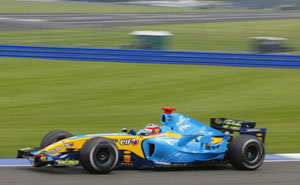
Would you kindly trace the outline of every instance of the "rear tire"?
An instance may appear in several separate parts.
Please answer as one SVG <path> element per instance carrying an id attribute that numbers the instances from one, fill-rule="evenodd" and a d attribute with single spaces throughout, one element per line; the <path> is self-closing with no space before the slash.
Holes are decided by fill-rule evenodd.
<path id="1" fill-rule="evenodd" d="M 80 162 L 84 169 L 91 173 L 96 174 L 106 174 L 112 171 L 118 162 L 119 156 L 118 148 L 117 147 L 113 141 L 109 139 L 101 137 L 96 137 L 86 141 L 86 142 L 83 146 L 80 152 Z"/>
<path id="2" fill-rule="evenodd" d="M 50 145 L 59 141 L 73 136 L 72 134 L 66 131 L 60 130 L 55 130 L 51 131 L 45 135 L 41 143 L 40 148 L 42 149 Z"/>
<path id="3" fill-rule="evenodd" d="M 229 147 L 229 161 L 232 166 L 237 169 L 242 170 L 254 170 L 260 167 L 262 164 L 264 160 L 265 152 L 263 143 L 255 137 L 250 135 L 241 135 L 236 137 L 230 142 Z"/>

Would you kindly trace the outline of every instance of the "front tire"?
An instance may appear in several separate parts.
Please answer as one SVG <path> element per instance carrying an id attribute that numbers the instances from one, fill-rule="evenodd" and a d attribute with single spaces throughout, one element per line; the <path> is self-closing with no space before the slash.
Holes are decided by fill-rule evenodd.
<path id="1" fill-rule="evenodd" d="M 50 145 L 59 141 L 73 136 L 71 133 L 61 130 L 53 130 L 46 134 L 42 140 L 40 145 L 40 149 L 42 149 Z M 47 163 L 39 161 L 35 162 L 34 161 L 33 167 L 42 167 L 47 166 Z"/>
<path id="2" fill-rule="evenodd" d="M 118 148 L 117 147 L 113 141 L 109 139 L 101 137 L 96 137 L 86 141 L 86 142 L 83 146 L 80 152 L 80 162 L 84 169 L 94 174 L 106 174 L 112 171 L 118 162 L 119 156 Z"/>
<path id="3" fill-rule="evenodd" d="M 241 135 L 236 137 L 230 142 L 229 147 L 229 161 L 232 166 L 237 169 L 242 170 L 254 170 L 260 167 L 262 164 L 264 160 L 265 152 L 263 143 L 255 137 L 250 135 Z"/>
<path id="4" fill-rule="evenodd" d="M 59 141 L 73 136 L 72 134 L 66 131 L 60 130 L 55 130 L 51 131 L 45 135 L 41 143 L 40 148 L 42 149 L 50 145 Z"/>

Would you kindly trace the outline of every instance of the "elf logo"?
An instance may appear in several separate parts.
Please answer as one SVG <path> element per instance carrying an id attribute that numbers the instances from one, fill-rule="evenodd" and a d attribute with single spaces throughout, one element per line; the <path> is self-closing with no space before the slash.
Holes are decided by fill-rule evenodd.
<path id="1" fill-rule="evenodd" d="M 138 144 L 139 142 L 139 140 L 135 139 L 124 139 L 120 140 L 120 145 L 130 145 L 130 144 L 134 146 Z"/>

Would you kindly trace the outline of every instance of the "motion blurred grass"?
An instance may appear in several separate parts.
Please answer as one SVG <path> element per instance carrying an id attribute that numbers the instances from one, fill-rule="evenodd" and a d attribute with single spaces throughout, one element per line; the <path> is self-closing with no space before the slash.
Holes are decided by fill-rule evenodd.
<path id="1" fill-rule="evenodd" d="M 271 20 L 249 21 L 230 22 L 208 23 L 189 24 L 165 25 L 150 26 L 128 27 L 128 29 L 137 30 L 149 29 L 156 30 L 166 30 L 172 32 L 174 35 L 174 49 L 187 50 L 198 50 L 232 52 L 251 52 L 251 47 L 250 37 L 258 37 L 262 36 L 275 37 L 282 37 L 288 39 L 287 44 L 295 49 L 294 53 L 300 53 L 300 34 L 298 30 L 300 30 L 300 21 L 297 19 L 291 19 L 289 20 Z"/>
<path id="2" fill-rule="evenodd" d="M 118 47 L 117 44 L 126 44 L 130 43 L 130 36 L 128 35 L 131 31 L 138 30 L 163 30 L 170 31 L 174 34 L 173 41 L 173 45 L 172 49 L 179 50 L 223 51 L 224 52 L 251 52 L 251 43 L 248 37 L 261 36 L 271 36 L 288 38 L 287 44 L 295 49 L 294 53 L 300 53 L 300 34 L 298 30 L 300 30 L 300 21 L 295 19 L 291 20 L 278 20 L 256 21 L 227 22 L 215 23 L 180 24 L 172 25 L 135 26 L 104 29 L 72 29 L 40 30 L 18 31 L 0 31 L 0 44 L 38 45 L 67 46 L 84 47 L 106 47 L 111 48 Z"/>
<path id="3" fill-rule="evenodd" d="M 177 108 L 177 112 L 188 115 L 194 118 L 207 123 L 211 117 L 225 117 L 249 120 L 258 122 L 258 127 L 268 127 L 266 144 L 267 152 L 300 152 L 299 140 L 300 136 L 300 117 L 299 113 L 300 107 L 300 70 L 257 68 L 218 67 L 187 65 L 141 64 L 68 61 L 0 58 L 0 146 L 1 150 L 0 157 L 14 157 L 18 148 L 29 146 L 38 146 L 44 134 L 52 129 L 64 129 L 76 134 L 76 130 L 83 133 L 117 132 L 123 127 L 139 129 L 148 123 L 159 123 L 161 106 L 169 106 Z"/>
<path id="4" fill-rule="evenodd" d="M 43 2 L 33 1 L 11 0 L 0 0 L 0 13 L 128 13 L 139 12 L 143 13 L 160 12 L 244 12 L 263 11 L 261 10 L 242 10 L 236 9 L 238 10 L 228 9 L 191 9 L 173 8 L 157 7 L 145 6 L 123 5 L 119 5 L 99 3 L 70 2 Z"/>

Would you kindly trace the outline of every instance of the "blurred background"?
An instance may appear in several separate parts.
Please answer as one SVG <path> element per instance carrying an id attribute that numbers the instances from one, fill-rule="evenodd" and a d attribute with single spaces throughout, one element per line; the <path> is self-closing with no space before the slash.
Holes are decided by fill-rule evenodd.
<path id="1" fill-rule="evenodd" d="M 258 126 L 268 128 L 266 140 L 267 153 L 290 152 L 299 152 L 300 123 L 300 71 L 294 69 L 251 68 L 181 65 L 109 63 L 9 58 L 1 57 L 0 64 L 0 157 L 14 157 L 17 149 L 28 146 L 38 146 L 42 137 L 50 130 L 59 129 L 83 133 L 116 132 L 125 127 L 138 129 L 151 122 L 159 123 L 160 108 L 164 106 L 175 107 L 181 113 L 207 123 L 211 117 L 227 117 L 258 122 Z M 231 0 L 215 1 L 205 0 L 82 0 L 0 0 L 0 44 L 46 46 L 60 46 L 90 48 L 110 48 L 172 50 L 247 53 L 300 54 L 300 0 Z"/>
<path id="2" fill-rule="evenodd" d="M 300 1 L 296 0 L 281 1 L 277 0 L 265 0 L 261 1 L 245 0 L 206 1 L 198 0 L 141 1 L 121 0 L 23 0 L 1 0 L 0 12 L 4 14 L 0 18 L 1 27 L 0 40 L 2 44 L 39 45 L 67 46 L 78 47 L 100 47 L 111 48 L 134 47 L 149 47 L 150 42 L 161 42 L 169 49 L 180 50 L 235 52 L 299 53 L 299 33 L 300 27 L 299 16 Z M 137 45 L 136 40 L 130 33 L 138 30 L 168 31 L 173 35 L 166 39 L 149 39 Z M 49 13 L 45 15 L 39 15 L 35 13 Z M 80 15 L 71 13 L 85 13 Z M 63 13 L 55 15 L 53 13 Z"/>

